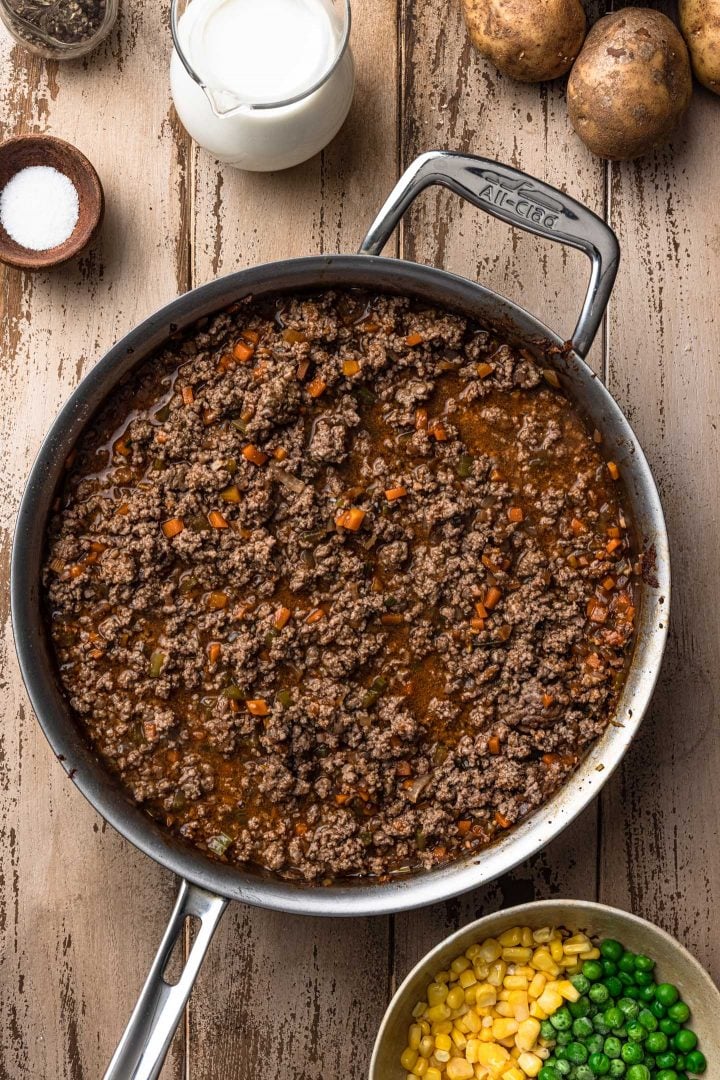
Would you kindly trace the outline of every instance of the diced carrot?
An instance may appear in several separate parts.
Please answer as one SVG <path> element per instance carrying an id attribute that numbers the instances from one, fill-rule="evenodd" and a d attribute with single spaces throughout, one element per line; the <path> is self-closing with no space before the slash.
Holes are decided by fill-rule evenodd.
<path id="1" fill-rule="evenodd" d="M 447 441 L 448 439 L 448 434 L 444 424 L 440 421 L 435 421 L 429 429 L 430 433 L 438 442 Z"/>
<path id="2" fill-rule="evenodd" d="M 485 620 L 481 618 L 477 617 L 473 617 L 470 621 L 470 625 L 472 629 L 479 632 L 485 630 Z"/>
<path id="3" fill-rule="evenodd" d="M 477 375 L 482 379 L 486 379 L 494 370 L 494 366 L 488 363 L 484 362 L 480 363 L 476 366 Z"/>
<path id="4" fill-rule="evenodd" d="M 253 345 L 257 345 L 260 339 L 260 333 L 256 330 L 250 329 L 246 329 L 242 331 L 242 338 L 246 341 Z"/>
<path id="5" fill-rule="evenodd" d="M 495 756 L 499 755 L 501 751 L 501 746 L 500 739 L 496 736 L 491 736 L 488 740 L 488 749 L 491 754 Z"/>
<path id="6" fill-rule="evenodd" d="M 476 602 L 475 607 L 477 614 L 480 619 L 483 619 L 487 618 L 488 614 L 486 607 L 482 602 Z"/>
<path id="7" fill-rule="evenodd" d="M 621 530 L 616 526 L 608 527 L 606 531 L 609 538 L 616 538 L 616 539 L 621 537 Z"/>
<path id="8" fill-rule="evenodd" d="M 310 366 L 310 362 L 309 358 L 305 358 L 298 363 L 297 372 L 297 377 L 299 381 L 303 381 L 306 376 Z"/>
<path id="9" fill-rule="evenodd" d="M 273 458 L 280 462 L 285 461 L 288 455 L 287 450 L 282 447 L 277 447 L 273 452 Z"/>
<path id="10" fill-rule="evenodd" d="M 484 603 L 485 603 L 485 607 L 491 610 L 494 609 L 502 597 L 502 593 L 500 589 L 492 585 L 487 591 Z"/>
<path id="11" fill-rule="evenodd" d="M 306 335 L 300 331 L 290 328 L 286 328 L 282 333 L 282 337 L 285 342 L 291 344 L 295 344 L 304 343 L 307 339 Z"/>
<path id="12" fill-rule="evenodd" d="M 243 457 L 248 461 L 259 467 L 265 464 L 267 460 L 267 455 L 252 444 L 249 444 L 242 449 Z"/>
<path id="13" fill-rule="evenodd" d="M 243 341 L 238 341 L 234 347 L 233 352 L 234 357 L 239 361 L 244 362 L 248 362 L 253 357 L 255 350 L 253 346 Z"/>
<path id="14" fill-rule="evenodd" d="M 494 817 L 496 822 L 501 828 L 506 829 L 510 828 L 511 822 L 500 811 L 496 811 Z"/>
<path id="15" fill-rule="evenodd" d="M 307 623 L 312 624 L 321 620 L 325 617 L 326 613 L 323 608 L 317 608 L 310 613 L 307 617 L 305 621 Z"/>
<path id="16" fill-rule="evenodd" d="M 415 332 L 416 333 L 412 333 L 406 337 L 406 344 L 410 347 L 414 347 L 422 344 L 424 340 L 423 336 L 419 333 Z"/>
<path id="17" fill-rule="evenodd" d="M 285 627 L 291 617 L 291 612 L 289 608 L 282 606 L 276 611 L 274 618 L 274 625 L 276 629 L 280 630 Z"/>
<path id="18" fill-rule="evenodd" d="M 165 536 L 170 539 L 180 534 L 184 528 L 184 523 L 182 518 L 176 517 L 163 522 L 162 529 Z"/>
<path id="19" fill-rule="evenodd" d="M 602 581 L 602 586 L 605 591 L 612 591 L 616 584 L 615 580 L 612 576 L 608 576 Z"/>
<path id="20" fill-rule="evenodd" d="M 543 763 L 549 767 L 560 763 L 560 759 L 558 755 L 553 753 L 543 754 L 542 759 Z"/>
<path id="21" fill-rule="evenodd" d="M 354 359 L 343 360 L 342 367 L 343 374 L 347 377 L 352 377 L 360 371 L 360 365 L 358 361 Z"/>
<path id="22" fill-rule="evenodd" d="M 220 492 L 220 497 L 225 501 L 231 503 L 238 503 L 241 501 L 241 497 L 239 489 L 236 485 L 231 485 Z"/>
<path id="23" fill-rule="evenodd" d="M 308 831 L 309 827 L 306 822 L 297 822 L 294 827 L 295 835 L 301 836 L 305 835 Z"/>
<path id="24" fill-rule="evenodd" d="M 344 793 L 338 793 L 335 797 L 335 801 L 338 806 L 343 806 L 350 801 L 351 795 Z"/>
<path id="25" fill-rule="evenodd" d="M 385 496 L 388 501 L 394 501 L 407 496 L 408 493 L 406 488 L 402 486 L 395 487 L 385 490 Z"/>
<path id="26" fill-rule="evenodd" d="M 220 529 L 225 529 L 229 527 L 228 522 L 221 512 L 214 510 L 208 514 L 208 521 L 213 528 Z"/>
<path id="27" fill-rule="evenodd" d="M 606 606 L 596 601 L 591 610 L 588 604 L 588 614 L 591 621 L 601 624 L 606 622 L 608 615 L 608 610 Z"/>
<path id="28" fill-rule="evenodd" d="M 522 508 L 518 507 L 510 507 L 507 512 L 507 516 L 510 523 L 519 523 L 523 521 L 524 515 Z"/>
<path id="29" fill-rule="evenodd" d="M 91 550 L 96 553 L 101 554 L 106 550 L 108 545 L 98 541 L 92 541 L 90 545 Z"/>
<path id="30" fill-rule="evenodd" d="M 496 467 L 491 470 L 490 477 L 491 481 L 496 482 L 504 482 L 505 477 L 501 470 Z"/>
<path id="31" fill-rule="evenodd" d="M 618 480 L 620 475 L 619 469 L 617 465 L 614 461 L 608 461 L 607 466 L 609 472 L 613 480 Z"/>
<path id="32" fill-rule="evenodd" d="M 554 697 L 550 694 L 544 693 L 542 697 L 542 703 L 544 708 L 548 708 L 552 705 L 554 701 Z"/>
<path id="33" fill-rule="evenodd" d="M 457 823 L 457 828 L 460 835 L 464 836 L 468 834 L 472 826 L 471 820 L 464 819 Z"/>
<path id="34" fill-rule="evenodd" d="M 262 717 L 268 715 L 270 711 L 268 704 L 264 699 L 256 699 L 252 700 L 247 700 L 245 703 L 248 710 L 252 715 Z"/>
<path id="35" fill-rule="evenodd" d="M 441 845 L 439 845 L 433 849 L 432 853 L 435 858 L 440 860 L 445 858 L 447 854 L 447 851 L 445 847 Z"/>
<path id="36" fill-rule="evenodd" d="M 401 625 L 405 622 L 403 614 L 398 613 L 386 613 L 381 616 L 381 623 L 384 625 Z"/>
<path id="37" fill-rule="evenodd" d="M 263 360 L 254 367 L 252 374 L 253 378 L 258 381 L 265 377 L 268 369 L 267 361 Z"/>
<path id="38" fill-rule="evenodd" d="M 571 530 L 574 535 L 578 535 L 584 531 L 585 527 L 582 521 L 574 517 L 573 517 L 570 524 Z"/>
<path id="39" fill-rule="evenodd" d="M 191 405 L 194 401 L 194 392 L 191 386 L 184 386 L 182 389 L 182 400 L 185 405 Z"/>
<path id="40" fill-rule="evenodd" d="M 226 593 L 219 591 L 214 591 L 209 594 L 208 598 L 207 605 L 210 610 L 221 610 L 225 608 L 228 602 L 228 597 Z"/>
<path id="41" fill-rule="evenodd" d="M 611 554 L 615 551 L 622 546 L 622 541 L 618 539 L 611 539 L 606 546 L 607 553 Z"/>
<path id="42" fill-rule="evenodd" d="M 406 777 L 412 776 L 412 767 L 408 761 L 402 761 L 397 764 L 396 769 L 396 775 Z"/>
<path id="43" fill-rule="evenodd" d="M 166 433 L 162 431 L 155 431 L 154 438 L 157 443 L 161 445 L 167 443 L 168 437 Z"/>
<path id="44" fill-rule="evenodd" d="M 327 383 L 322 377 L 317 376 L 308 384 L 307 388 L 308 394 L 313 398 L 317 398 L 321 396 L 327 388 Z"/>
<path id="45" fill-rule="evenodd" d="M 129 456 L 131 451 L 124 438 L 122 438 L 117 440 L 114 446 L 114 451 L 122 456 Z"/>
<path id="46" fill-rule="evenodd" d="M 415 424 L 416 430 L 427 430 L 428 426 L 428 412 L 426 408 L 417 408 L 415 415 Z"/>
<path id="47" fill-rule="evenodd" d="M 337 515 L 335 519 L 336 525 L 350 531 L 358 531 L 362 525 L 367 512 L 356 507 L 350 507 Z"/>
<path id="48" fill-rule="evenodd" d="M 84 572 L 84 567 L 80 564 L 74 564 L 70 569 L 69 573 L 72 578 L 77 578 L 81 576 Z"/>
<path id="49" fill-rule="evenodd" d="M 210 664 L 215 664 L 219 660 L 222 649 L 221 643 L 217 642 L 211 642 L 208 648 L 208 658 Z"/>
<path id="50" fill-rule="evenodd" d="M 121 504 L 115 512 L 119 516 L 126 516 L 129 512 L 129 506 L 126 502 Z"/>

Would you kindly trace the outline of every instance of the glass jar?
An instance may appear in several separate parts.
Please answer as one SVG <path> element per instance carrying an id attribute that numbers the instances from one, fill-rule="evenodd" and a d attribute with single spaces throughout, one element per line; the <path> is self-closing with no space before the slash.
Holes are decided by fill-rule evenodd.
<path id="1" fill-rule="evenodd" d="M 178 117 L 195 141 L 220 161 L 248 171 L 270 171 L 289 168 L 313 157 L 335 137 L 346 118 L 353 98 L 355 72 L 350 43 L 351 15 L 350 0 L 172 0 L 171 18 L 174 47 L 171 63 L 171 90 Z"/>
<path id="2" fill-rule="evenodd" d="M 94 49 L 110 32 L 117 18 L 119 0 L 0 0 L 0 18 L 11 34 L 20 45 L 34 53 L 49 59 L 71 59 L 82 56 Z"/>

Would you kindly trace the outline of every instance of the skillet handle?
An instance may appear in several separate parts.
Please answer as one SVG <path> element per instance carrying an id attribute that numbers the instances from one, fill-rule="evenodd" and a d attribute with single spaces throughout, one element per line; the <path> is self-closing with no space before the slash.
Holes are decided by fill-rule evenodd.
<path id="1" fill-rule="evenodd" d="M 155 1080 L 160 1074 L 169 1048 L 210 942 L 227 905 L 227 900 L 210 893 L 183 880 L 171 918 L 134 1011 L 103 1080 Z M 165 981 L 164 972 L 173 949 L 184 928 L 187 916 L 196 916 L 200 921 L 200 926 L 178 982 L 172 985 Z"/>
<path id="2" fill-rule="evenodd" d="M 360 248 L 360 254 L 379 255 L 403 216 L 421 192 L 433 185 L 444 186 L 506 223 L 545 238 L 583 251 L 591 260 L 592 270 L 584 305 L 570 342 L 577 355 L 586 356 L 597 332 L 609 300 L 619 265 L 619 247 L 616 236 L 607 224 L 590 210 L 565 193 L 516 169 L 489 159 L 447 151 L 431 151 L 416 159 L 401 178 L 373 223 Z"/>

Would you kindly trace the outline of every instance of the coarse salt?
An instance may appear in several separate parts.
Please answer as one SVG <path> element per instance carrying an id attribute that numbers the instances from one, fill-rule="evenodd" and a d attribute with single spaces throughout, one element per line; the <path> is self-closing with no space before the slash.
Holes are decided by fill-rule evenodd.
<path id="1" fill-rule="evenodd" d="M 56 247 L 68 239 L 76 226 L 79 215 L 79 199 L 77 191 L 71 180 L 63 173 L 51 166 L 29 166 L 15 174 L 0 193 L 0 222 L 7 233 L 16 243 L 29 250 L 42 251 Z"/>

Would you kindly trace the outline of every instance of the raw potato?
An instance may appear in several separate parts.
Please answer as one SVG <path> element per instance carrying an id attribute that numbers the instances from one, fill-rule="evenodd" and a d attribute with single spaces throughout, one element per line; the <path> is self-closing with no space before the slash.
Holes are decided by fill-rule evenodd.
<path id="1" fill-rule="evenodd" d="M 687 48 L 677 28 L 665 15 L 652 9 L 627 8 L 598 20 L 591 30 L 570 75 L 567 94 L 570 118 L 575 130 L 591 151 L 603 158 L 621 160 L 636 158 L 666 141 L 689 105 L 692 92 L 692 78 Z"/>
<path id="2" fill-rule="evenodd" d="M 694 73 L 700 82 L 713 92 L 720 94 L 720 0 L 680 0 L 679 9 L 680 25 L 690 53 Z"/>
<path id="3" fill-rule="evenodd" d="M 463 0 L 463 8 L 471 40 L 476 49 L 505 74 L 524 82 L 538 82 L 557 78 L 568 71 L 581 48 L 586 29 L 585 13 L 580 0 L 469 0 Z"/>

